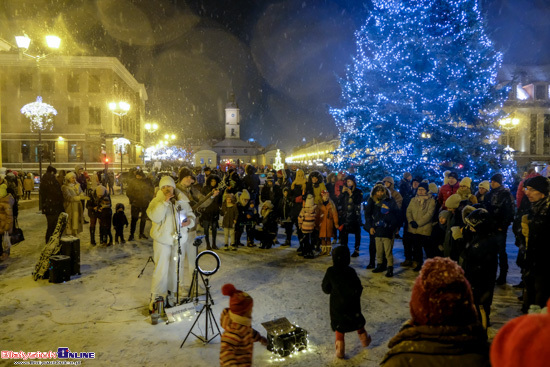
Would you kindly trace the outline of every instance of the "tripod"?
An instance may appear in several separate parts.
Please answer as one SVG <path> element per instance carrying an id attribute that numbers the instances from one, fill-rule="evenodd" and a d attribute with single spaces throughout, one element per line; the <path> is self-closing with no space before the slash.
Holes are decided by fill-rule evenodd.
<path id="1" fill-rule="evenodd" d="M 198 303 L 199 293 L 199 275 L 198 266 L 195 266 L 195 269 L 193 270 L 193 274 L 189 290 L 187 296 L 182 301 L 182 303 L 186 303 L 191 302 L 192 299 L 196 303 Z M 202 239 L 206 236 L 197 236 L 194 241 L 193 244 L 196 250 L 196 258 L 198 255 L 198 249 L 202 243 Z M 203 280 L 204 283 L 204 277 Z M 201 276 L 202 278 L 202 273 Z"/>
<path id="2" fill-rule="evenodd" d="M 203 344 L 206 344 L 213 340 L 215 337 L 221 334 L 220 330 L 213 313 L 211 306 L 213 303 L 210 291 L 209 279 L 204 277 L 201 272 L 201 278 L 205 284 L 206 292 L 206 299 L 205 303 L 190 329 L 185 338 L 180 346 L 181 349 L 188 338 L 190 334 L 192 334 L 203 342 Z M 193 329 L 199 320 L 204 311 L 205 313 L 205 336 L 200 336 L 192 332 Z M 209 327 L 213 335 L 209 339 Z M 215 335 L 214 324 L 218 332 Z"/>
<path id="3" fill-rule="evenodd" d="M 139 278 L 143 275 L 144 271 L 150 261 L 151 262 L 155 265 L 155 263 L 152 256 L 149 256 L 149 257 L 145 265 L 138 276 L 138 278 Z"/>

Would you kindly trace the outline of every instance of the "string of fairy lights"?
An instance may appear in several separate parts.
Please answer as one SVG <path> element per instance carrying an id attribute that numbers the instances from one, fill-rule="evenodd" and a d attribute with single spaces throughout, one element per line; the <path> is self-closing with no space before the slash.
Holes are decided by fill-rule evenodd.
<path id="1" fill-rule="evenodd" d="M 403 3 L 389 0 L 377 0 L 373 10 L 360 30 L 356 31 L 357 53 L 341 81 L 343 107 L 330 109 L 340 133 L 341 145 L 335 152 L 334 169 L 356 172 L 359 184 L 369 185 L 390 173 L 410 171 L 428 178 L 440 178 L 444 170 L 458 170 L 461 176 L 483 177 L 498 171 L 509 177 L 514 165 L 497 141 L 500 133 L 495 121 L 502 116 L 502 107 L 508 92 L 507 88 L 497 88 L 496 75 L 502 63 L 502 54 L 495 50 L 484 29 L 485 24 L 476 0 L 421 0 Z"/>

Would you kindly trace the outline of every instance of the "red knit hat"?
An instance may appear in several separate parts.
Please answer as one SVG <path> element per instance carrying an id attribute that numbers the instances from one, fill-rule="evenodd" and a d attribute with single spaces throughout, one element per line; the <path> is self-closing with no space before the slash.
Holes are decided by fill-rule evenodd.
<path id="1" fill-rule="evenodd" d="M 448 258 L 436 257 L 425 262 L 413 286 L 410 304 L 410 310 L 413 322 L 418 325 L 467 325 L 477 322 L 477 317 L 470 285 L 464 275 L 463 269 L 455 262 Z"/>
<path id="2" fill-rule="evenodd" d="M 230 297 L 230 309 L 232 313 L 242 316 L 251 310 L 253 306 L 253 299 L 245 292 L 236 289 L 234 285 L 230 284 L 225 284 L 222 288 L 222 294 Z"/>
<path id="3" fill-rule="evenodd" d="M 518 317 L 508 322 L 501 328 L 492 342 L 490 354 L 491 363 L 493 367 L 511 367 L 522 366 L 537 367 L 547 366 L 550 359 L 550 349 L 547 347 L 550 340 L 550 314 L 531 314 Z M 550 299 L 546 306 L 550 308 Z"/>

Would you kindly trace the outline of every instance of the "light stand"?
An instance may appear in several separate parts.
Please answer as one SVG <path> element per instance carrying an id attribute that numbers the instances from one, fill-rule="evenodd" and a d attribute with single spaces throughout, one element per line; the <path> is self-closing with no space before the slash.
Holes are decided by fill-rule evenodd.
<path id="1" fill-rule="evenodd" d="M 138 278 L 139 278 L 143 275 L 144 271 L 150 261 L 151 262 L 155 265 L 155 264 L 154 260 L 152 256 L 149 256 L 149 257 L 145 265 L 142 269 L 139 275 L 138 274 Z"/>
<path id="2" fill-rule="evenodd" d="M 195 267 L 198 273 L 200 273 L 201 278 L 205 286 L 205 290 L 206 296 L 205 303 L 190 329 L 185 338 L 180 346 L 181 349 L 191 333 L 200 340 L 205 345 L 221 334 L 217 321 L 213 314 L 212 307 L 214 303 L 210 291 L 209 276 L 215 273 L 219 269 L 220 261 L 216 253 L 212 251 L 203 251 L 196 257 Z M 205 271 L 200 268 L 199 263 L 200 258 L 205 255 L 213 255 L 217 261 L 217 267 L 212 271 Z M 205 322 L 205 336 L 200 336 L 194 333 L 193 334 L 193 329 L 199 320 L 204 311 L 206 319 Z M 217 332 L 215 334 L 214 324 L 216 326 Z M 213 335 L 209 336 L 209 329 Z"/>
<path id="3" fill-rule="evenodd" d="M 182 300 L 182 303 L 189 303 L 194 299 L 194 303 L 198 303 L 199 293 L 199 284 L 198 280 L 199 276 L 198 266 L 195 266 L 195 269 L 193 270 L 193 274 L 189 290 L 188 291 L 187 297 Z M 198 256 L 198 249 L 202 243 L 202 239 L 206 236 L 197 236 L 194 241 L 193 244 L 196 250 L 196 259 Z"/>

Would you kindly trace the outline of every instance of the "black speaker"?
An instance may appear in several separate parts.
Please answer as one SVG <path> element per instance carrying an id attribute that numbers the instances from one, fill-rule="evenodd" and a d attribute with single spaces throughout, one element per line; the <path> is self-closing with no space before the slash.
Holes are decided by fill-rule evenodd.
<path id="1" fill-rule="evenodd" d="M 65 255 L 70 257 L 71 263 L 71 271 L 70 275 L 80 275 L 80 239 L 76 237 L 70 236 L 64 236 L 60 238 L 61 249 L 59 254 Z"/>
<path id="2" fill-rule="evenodd" d="M 49 274 L 49 283 L 61 283 L 70 280 L 71 270 L 71 260 L 69 256 L 63 255 L 55 255 L 50 257 Z"/>

